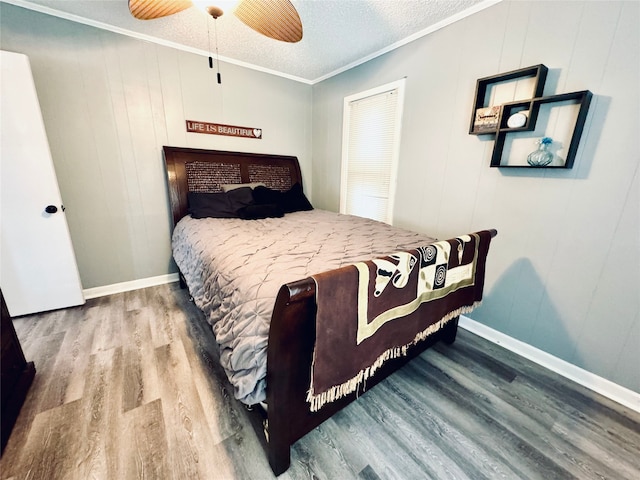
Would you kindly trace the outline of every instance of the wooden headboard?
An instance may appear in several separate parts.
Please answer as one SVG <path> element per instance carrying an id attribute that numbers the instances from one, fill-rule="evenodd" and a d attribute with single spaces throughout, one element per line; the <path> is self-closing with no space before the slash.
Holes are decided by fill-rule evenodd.
<path id="1" fill-rule="evenodd" d="M 297 157 L 289 156 L 221 151 L 163 146 L 174 226 L 184 216 L 188 214 L 187 192 L 220 192 L 222 184 L 231 184 L 261 182 L 270 188 L 285 191 L 289 189 L 296 183 L 302 184 L 301 173 Z"/>

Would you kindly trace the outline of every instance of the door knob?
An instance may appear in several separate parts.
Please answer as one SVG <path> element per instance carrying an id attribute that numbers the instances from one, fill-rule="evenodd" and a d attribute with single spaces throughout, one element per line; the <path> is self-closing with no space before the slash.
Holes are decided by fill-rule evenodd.
<path id="1" fill-rule="evenodd" d="M 53 205 L 49 205 L 45 208 L 45 212 L 49 214 L 53 214 L 57 212 L 58 210 L 59 209 L 55 206 Z"/>

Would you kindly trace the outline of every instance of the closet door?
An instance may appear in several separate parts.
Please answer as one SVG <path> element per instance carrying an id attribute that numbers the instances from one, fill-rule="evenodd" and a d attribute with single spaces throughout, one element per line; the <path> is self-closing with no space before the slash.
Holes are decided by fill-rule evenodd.
<path id="1" fill-rule="evenodd" d="M 0 129 L 0 284 L 10 315 L 15 316 L 78 305 L 85 302 L 64 210 L 29 62 L 25 55 L 1 51 L 0 64 Z"/>

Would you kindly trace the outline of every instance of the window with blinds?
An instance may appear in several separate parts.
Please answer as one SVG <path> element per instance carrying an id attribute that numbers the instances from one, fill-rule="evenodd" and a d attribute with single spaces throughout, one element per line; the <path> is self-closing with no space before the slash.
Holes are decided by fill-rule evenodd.
<path id="1" fill-rule="evenodd" d="M 392 218 L 401 128 L 401 122 L 404 94 L 404 79 L 344 98 L 343 141 L 340 212 L 365 217 L 391 224 Z"/>

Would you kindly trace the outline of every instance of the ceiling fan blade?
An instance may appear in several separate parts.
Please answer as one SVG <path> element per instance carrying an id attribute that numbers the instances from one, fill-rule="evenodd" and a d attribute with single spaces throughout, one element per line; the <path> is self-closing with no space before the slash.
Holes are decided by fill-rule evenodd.
<path id="1" fill-rule="evenodd" d="M 234 13 L 245 24 L 256 31 L 264 35 L 274 39 L 292 43 L 300 41 L 303 35 L 302 24 L 298 13 L 290 0 L 241 0 Z"/>
<path id="2" fill-rule="evenodd" d="M 143 20 L 147 20 L 159 18 L 177 13 L 191 7 L 193 4 L 191 0 L 129 0 L 128 4 L 131 14 L 136 18 Z"/>

